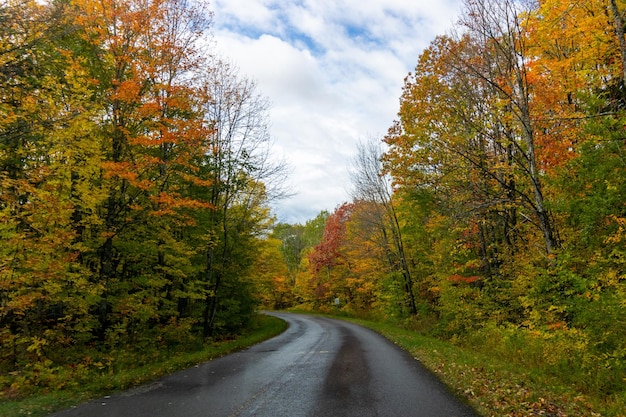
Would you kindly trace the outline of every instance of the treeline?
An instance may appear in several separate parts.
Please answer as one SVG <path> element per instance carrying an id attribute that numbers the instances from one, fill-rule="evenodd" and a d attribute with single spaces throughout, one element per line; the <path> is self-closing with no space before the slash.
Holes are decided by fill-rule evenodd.
<path id="1" fill-rule="evenodd" d="M 284 164 L 271 162 L 266 100 L 256 92 L 255 83 L 239 76 L 234 66 L 214 56 L 210 44 L 211 13 L 199 2 L 183 0 L 63 0 L 55 1 L 5 0 L 0 3 L 0 378 L 4 388 L 18 389 L 30 381 L 46 385 L 45 378 L 67 364 L 73 369 L 108 366 L 83 348 L 104 352 L 161 348 L 165 350 L 193 340 L 234 332 L 247 324 L 256 306 L 250 270 L 260 242 L 271 222 L 269 201 L 280 196 Z"/>
<path id="2" fill-rule="evenodd" d="M 626 391 L 626 41 L 624 37 L 626 2 L 615 0 L 518 2 L 511 0 L 466 0 L 461 18 L 451 34 L 437 37 L 419 58 L 415 71 L 406 77 L 397 120 L 383 139 L 360 145 L 353 169 L 353 202 L 342 205 L 327 217 L 321 243 L 302 247 L 299 236 L 301 226 L 285 226 L 277 235 L 288 263 L 291 290 L 286 292 L 295 304 L 403 318 L 431 334 L 482 349 L 524 365 L 538 365 L 586 393 L 623 399 Z"/>

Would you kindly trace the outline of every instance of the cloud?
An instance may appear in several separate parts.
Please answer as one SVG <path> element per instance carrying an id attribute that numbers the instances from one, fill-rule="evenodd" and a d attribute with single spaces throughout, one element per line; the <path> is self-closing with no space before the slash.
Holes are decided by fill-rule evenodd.
<path id="1" fill-rule="evenodd" d="M 242 74 L 257 81 L 259 92 L 268 97 L 272 105 L 270 112 L 271 132 L 276 144 L 275 152 L 293 167 L 289 182 L 297 192 L 295 196 L 278 204 L 275 209 L 280 221 L 303 223 L 323 210 L 331 210 L 350 198 L 347 191 L 350 187 L 348 171 L 349 162 L 356 150 L 357 141 L 372 137 L 382 137 L 395 118 L 404 77 L 414 67 L 421 52 L 437 35 L 444 34 L 451 25 L 460 7 L 460 0 L 439 1 L 405 0 L 217 0 L 213 3 L 216 44 L 221 53 L 238 65 Z"/>

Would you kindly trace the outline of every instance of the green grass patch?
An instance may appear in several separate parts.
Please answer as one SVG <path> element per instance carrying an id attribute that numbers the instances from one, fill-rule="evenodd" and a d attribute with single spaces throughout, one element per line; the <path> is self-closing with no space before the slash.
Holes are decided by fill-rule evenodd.
<path id="1" fill-rule="evenodd" d="M 17 399 L 6 399 L 0 400 L 0 415 L 4 417 L 30 416 L 38 417 L 96 398 L 153 381 L 163 376 L 248 347 L 270 338 L 284 331 L 288 327 L 286 322 L 271 316 L 259 315 L 250 329 L 238 336 L 204 345 L 193 350 L 162 353 L 148 351 L 141 357 L 141 350 L 128 353 L 114 361 L 114 366 L 99 365 L 81 368 L 80 374 L 68 372 L 63 376 L 66 380 L 62 388 L 55 390 L 36 390 L 28 397 Z M 74 377 L 74 381 L 66 379 Z M 143 364 L 138 366 L 132 364 Z"/>

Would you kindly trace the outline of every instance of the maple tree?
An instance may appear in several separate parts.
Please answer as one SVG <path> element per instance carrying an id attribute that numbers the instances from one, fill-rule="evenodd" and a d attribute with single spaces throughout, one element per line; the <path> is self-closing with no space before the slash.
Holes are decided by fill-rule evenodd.
<path id="1" fill-rule="evenodd" d="M 345 278 L 346 270 L 349 269 L 348 261 L 342 249 L 342 244 L 346 234 L 346 224 L 352 212 L 353 204 L 345 203 L 340 206 L 330 215 L 326 221 L 323 235 L 319 244 L 314 247 L 308 258 L 313 277 L 310 284 L 318 302 L 333 299 L 344 293 L 340 288 Z"/>
<path id="2" fill-rule="evenodd" d="M 377 242 L 371 240 L 371 225 L 362 220 L 372 207 L 362 202 L 341 204 L 326 220 L 324 232 L 319 243 L 313 247 L 307 256 L 308 281 L 305 285 L 308 289 L 308 296 L 317 308 L 328 309 L 332 306 L 348 311 L 369 311 L 374 304 L 379 285 L 378 276 L 385 267 L 384 251 Z"/>
<path id="3" fill-rule="evenodd" d="M 108 331 L 123 332 L 125 327 L 148 320 L 169 320 L 168 315 L 178 313 L 159 309 L 160 300 L 153 294 L 176 287 L 182 296 L 180 279 L 187 275 L 183 261 L 190 248 L 185 248 L 172 224 L 184 227 L 194 222 L 184 211 L 191 209 L 211 209 L 208 203 L 183 195 L 188 187 L 202 182 L 189 162 L 205 150 L 210 129 L 201 112 L 201 103 L 207 99 L 188 81 L 204 62 L 197 42 L 209 23 L 202 10 L 178 0 L 142 2 L 112 0 L 107 2 L 73 2 L 77 23 L 83 27 L 85 41 L 94 52 L 91 71 L 97 83 L 102 114 L 101 134 L 103 181 L 101 187 L 106 197 L 100 208 L 103 221 L 95 233 L 99 235 L 93 243 L 98 259 L 98 282 L 102 287 L 98 316 L 100 324 L 99 337 L 104 340 Z M 129 244 L 144 235 L 138 246 L 143 254 L 139 263 Z M 155 268 L 159 273 L 159 278 L 145 278 L 141 271 Z M 147 230 L 140 225 L 153 222 L 162 227 Z"/>

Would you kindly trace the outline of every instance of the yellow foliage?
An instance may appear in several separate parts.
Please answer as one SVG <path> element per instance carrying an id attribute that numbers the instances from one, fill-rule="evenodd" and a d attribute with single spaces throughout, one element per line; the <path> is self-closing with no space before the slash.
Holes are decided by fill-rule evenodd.
<path id="1" fill-rule="evenodd" d="M 615 215 L 610 215 L 609 219 L 618 225 L 618 230 L 616 231 L 605 239 L 605 243 L 617 244 L 623 241 L 626 237 L 626 218 L 622 217 L 619 217 Z"/>

